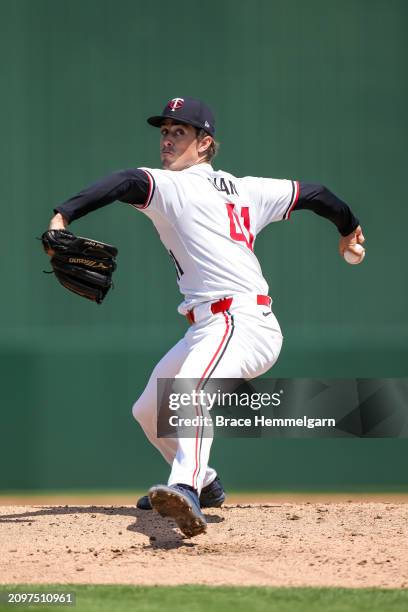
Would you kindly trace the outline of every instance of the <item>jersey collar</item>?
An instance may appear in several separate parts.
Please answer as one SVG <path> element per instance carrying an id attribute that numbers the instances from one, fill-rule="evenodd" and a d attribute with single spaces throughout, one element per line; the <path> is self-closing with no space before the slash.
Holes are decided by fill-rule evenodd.
<path id="1" fill-rule="evenodd" d="M 211 164 L 207 163 L 199 163 L 201 164 L 196 164 L 190 167 L 183 170 L 182 171 L 182 172 L 189 173 L 200 174 L 200 175 L 204 174 L 208 174 L 214 172 L 214 170 Z"/>

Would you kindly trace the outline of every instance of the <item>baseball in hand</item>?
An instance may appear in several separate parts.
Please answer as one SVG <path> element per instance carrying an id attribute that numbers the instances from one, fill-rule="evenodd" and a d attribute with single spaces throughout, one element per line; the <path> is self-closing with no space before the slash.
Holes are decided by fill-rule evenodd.
<path id="1" fill-rule="evenodd" d="M 358 244 L 354 246 L 355 251 L 359 251 L 357 255 L 354 251 L 349 250 L 345 250 L 344 253 L 344 258 L 347 263 L 355 265 L 361 263 L 363 260 L 365 256 L 365 249 L 360 245 Z"/>

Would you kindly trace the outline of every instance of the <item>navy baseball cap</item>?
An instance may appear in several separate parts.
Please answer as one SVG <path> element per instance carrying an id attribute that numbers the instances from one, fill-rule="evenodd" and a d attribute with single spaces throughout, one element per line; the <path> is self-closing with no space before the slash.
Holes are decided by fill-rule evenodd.
<path id="1" fill-rule="evenodd" d="M 214 137 L 215 131 L 215 120 L 212 112 L 209 107 L 199 100 L 189 97 L 178 97 L 170 100 L 166 105 L 161 115 L 153 116 L 148 118 L 146 122 L 155 127 L 160 127 L 165 119 L 171 119 L 177 122 L 191 125 L 204 130 L 210 135 Z"/>

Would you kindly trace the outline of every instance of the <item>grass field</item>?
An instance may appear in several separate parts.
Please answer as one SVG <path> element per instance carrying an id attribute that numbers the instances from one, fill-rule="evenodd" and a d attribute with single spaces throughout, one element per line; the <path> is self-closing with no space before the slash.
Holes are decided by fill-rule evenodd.
<path id="1" fill-rule="evenodd" d="M 270 612 L 405 612 L 408 608 L 408 590 L 352 589 L 282 588 L 243 588 L 194 586 L 166 587 L 99 586 L 59 585 L 54 587 L 50 585 L 25 585 L 14 586 L 0 585 L 0 593 L 15 592 L 74 592 L 76 596 L 76 606 L 35 605 L 31 606 L 19 606 L 2 603 L 0 607 L 1 612 L 9 611 L 14 608 L 40 611 L 59 610 L 123 612 L 127 610 L 150 612 L 173 610 L 180 612 L 206 612 L 210 611 L 235 612 Z"/>

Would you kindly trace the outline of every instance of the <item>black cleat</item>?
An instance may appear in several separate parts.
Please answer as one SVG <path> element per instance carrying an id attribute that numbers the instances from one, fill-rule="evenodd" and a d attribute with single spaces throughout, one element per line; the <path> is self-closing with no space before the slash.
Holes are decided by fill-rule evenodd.
<path id="1" fill-rule="evenodd" d="M 218 476 L 217 476 L 214 481 L 202 489 L 199 500 L 201 508 L 221 507 L 225 500 L 225 492 Z M 152 510 L 152 508 L 148 495 L 146 495 L 138 499 L 136 506 L 138 509 L 145 510 Z"/>
<path id="2" fill-rule="evenodd" d="M 145 510 L 152 510 L 152 508 L 148 495 L 145 495 L 138 499 L 136 506 L 138 509 Z"/>
<path id="3" fill-rule="evenodd" d="M 206 532 L 207 527 L 207 523 L 200 509 L 198 496 L 194 490 L 180 484 L 176 484 L 171 486 L 161 485 L 153 486 L 149 491 L 148 496 L 153 509 L 157 511 L 162 516 L 174 519 L 181 531 L 188 537 L 193 537 Z"/>
<path id="4" fill-rule="evenodd" d="M 220 480 L 218 476 L 208 485 L 202 489 L 199 500 L 200 500 L 200 505 L 202 508 L 221 507 L 225 500 L 226 495 L 224 489 Z"/>

